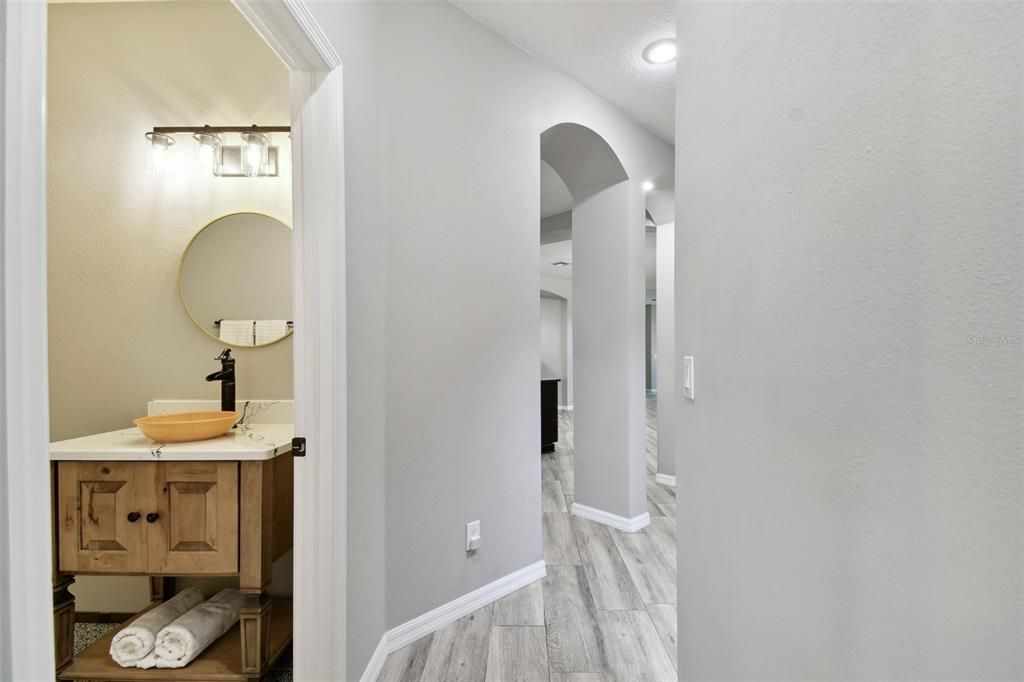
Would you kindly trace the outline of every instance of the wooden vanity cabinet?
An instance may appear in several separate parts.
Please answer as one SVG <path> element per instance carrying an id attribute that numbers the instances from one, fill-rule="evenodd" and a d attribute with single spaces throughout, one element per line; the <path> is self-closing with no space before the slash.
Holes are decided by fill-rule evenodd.
<path id="1" fill-rule="evenodd" d="M 152 575 L 233 574 L 238 571 L 238 462 L 102 462 L 70 461 L 60 463 L 58 470 L 58 511 L 60 522 L 60 570 L 71 573 L 136 573 Z"/>
<path id="2" fill-rule="evenodd" d="M 58 507 L 59 570 L 71 573 L 144 573 L 147 567 L 147 550 L 148 530 L 143 511 L 148 506 L 154 507 L 152 489 L 155 485 L 155 465 L 119 462 L 63 462 L 58 467 Z"/>
<path id="3" fill-rule="evenodd" d="M 291 603 L 271 599 L 267 593 L 273 562 L 292 547 L 293 463 L 290 451 L 269 459 L 233 461 L 107 461 L 63 460 L 53 462 L 55 528 L 54 613 L 59 680 L 238 680 L 259 679 L 291 638 Z M 72 657 L 74 598 L 69 589 L 76 574 L 151 575 L 154 602 L 172 596 L 172 576 L 238 576 L 239 587 L 245 596 L 239 625 L 186 668 L 175 671 L 170 678 L 153 670 L 121 669 L 106 654 L 113 632 L 76 657 Z"/>

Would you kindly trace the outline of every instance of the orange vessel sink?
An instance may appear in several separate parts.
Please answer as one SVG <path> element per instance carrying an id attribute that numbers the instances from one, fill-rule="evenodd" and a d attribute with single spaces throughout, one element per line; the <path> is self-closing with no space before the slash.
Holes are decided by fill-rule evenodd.
<path id="1" fill-rule="evenodd" d="M 240 418 L 240 413 L 233 411 L 220 411 L 216 412 L 193 412 L 159 415 L 143 417 L 133 420 L 144 435 L 154 441 L 167 443 L 200 441 L 215 438 L 228 432 Z"/>

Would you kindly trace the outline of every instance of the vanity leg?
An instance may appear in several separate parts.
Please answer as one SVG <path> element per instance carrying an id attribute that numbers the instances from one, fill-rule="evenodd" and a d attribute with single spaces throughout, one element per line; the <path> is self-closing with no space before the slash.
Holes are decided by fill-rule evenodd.
<path id="1" fill-rule="evenodd" d="M 244 674 L 259 678 L 266 670 L 270 654 L 269 650 L 272 602 L 266 590 L 271 580 L 273 532 L 272 526 L 274 497 L 273 492 L 274 473 L 273 462 L 269 461 L 244 461 L 240 463 L 240 545 L 239 586 L 245 598 L 240 615 L 242 670 Z"/>
<path id="2" fill-rule="evenodd" d="M 242 651 L 242 672 L 246 674 L 261 675 L 267 667 L 269 655 L 270 631 L 270 620 L 272 605 L 272 600 L 265 592 L 245 594 L 245 598 L 240 615 L 240 620 Z"/>
<path id="3" fill-rule="evenodd" d="M 75 616 L 75 598 L 68 588 L 75 582 L 74 576 L 66 574 L 59 574 L 55 579 L 53 587 L 53 607 L 55 650 L 56 672 L 60 673 L 72 662 L 73 656 Z"/>
<path id="4" fill-rule="evenodd" d="M 175 593 L 175 579 L 172 577 L 156 576 L 150 576 L 150 594 L 151 602 L 162 602 L 171 598 Z"/>
<path id="5" fill-rule="evenodd" d="M 53 525 L 51 538 L 52 546 L 52 560 L 51 571 L 53 590 L 53 613 L 56 673 L 59 674 L 72 663 L 74 652 L 75 597 L 69 588 L 75 581 L 74 575 L 59 571 L 59 546 L 57 530 L 57 498 L 58 462 L 51 462 L 51 497 Z"/>

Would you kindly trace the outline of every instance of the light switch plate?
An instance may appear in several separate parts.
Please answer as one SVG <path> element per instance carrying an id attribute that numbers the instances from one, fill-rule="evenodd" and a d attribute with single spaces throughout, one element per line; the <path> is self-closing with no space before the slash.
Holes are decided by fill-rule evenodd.
<path id="1" fill-rule="evenodd" d="M 694 387 L 694 356 L 684 356 L 683 361 L 683 392 L 684 398 L 695 400 Z"/>

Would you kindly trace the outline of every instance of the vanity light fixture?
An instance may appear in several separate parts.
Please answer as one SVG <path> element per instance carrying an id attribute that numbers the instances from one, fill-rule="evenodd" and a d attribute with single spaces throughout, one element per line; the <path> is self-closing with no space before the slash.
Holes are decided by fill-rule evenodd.
<path id="1" fill-rule="evenodd" d="M 168 166 L 169 149 L 175 144 L 175 139 L 171 135 L 155 131 L 146 133 L 146 138 L 151 144 L 148 170 L 155 175 L 160 175 L 164 173 Z"/>
<path id="2" fill-rule="evenodd" d="M 241 132 L 242 145 L 241 164 L 244 175 L 251 177 L 258 176 L 266 163 L 271 140 L 268 136 L 258 132 Z"/>
<path id="3" fill-rule="evenodd" d="M 651 64 L 660 65 L 669 63 L 676 60 L 677 52 L 677 47 L 675 39 L 670 38 L 655 41 L 646 47 L 643 53 L 644 60 Z"/>
<path id="4" fill-rule="evenodd" d="M 218 176 L 278 176 L 278 148 L 271 145 L 271 135 L 275 133 L 290 133 L 290 126 L 206 126 L 165 126 L 155 127 L 145 135 L 151 146 L 147 167 L 157 174 L 165 173 L 170 161 L 168 151 L 175 143 L 175 134 L 191 134 L 195 143 L 196 169 L 209 171 Z M 223 134 L 237 134 L 241 139 L 241 146 L 225 144 Z"/>
<path id="5" fill-rule="evenodd" d="M 196 165 L 197 169 L 210 170 L 216 174 L 219 163 L 219 154 L 222 143 L 222 139 L 217 133 L 201 132 L 192 134 L 195 142 L 196 156 Z"/>
<path id="6" fill-rule="evenodd" d="M 651 180 L 643 181 L 641 187 L 644 192 L 649 192 L 654 189 L 654 184 Z"/>

